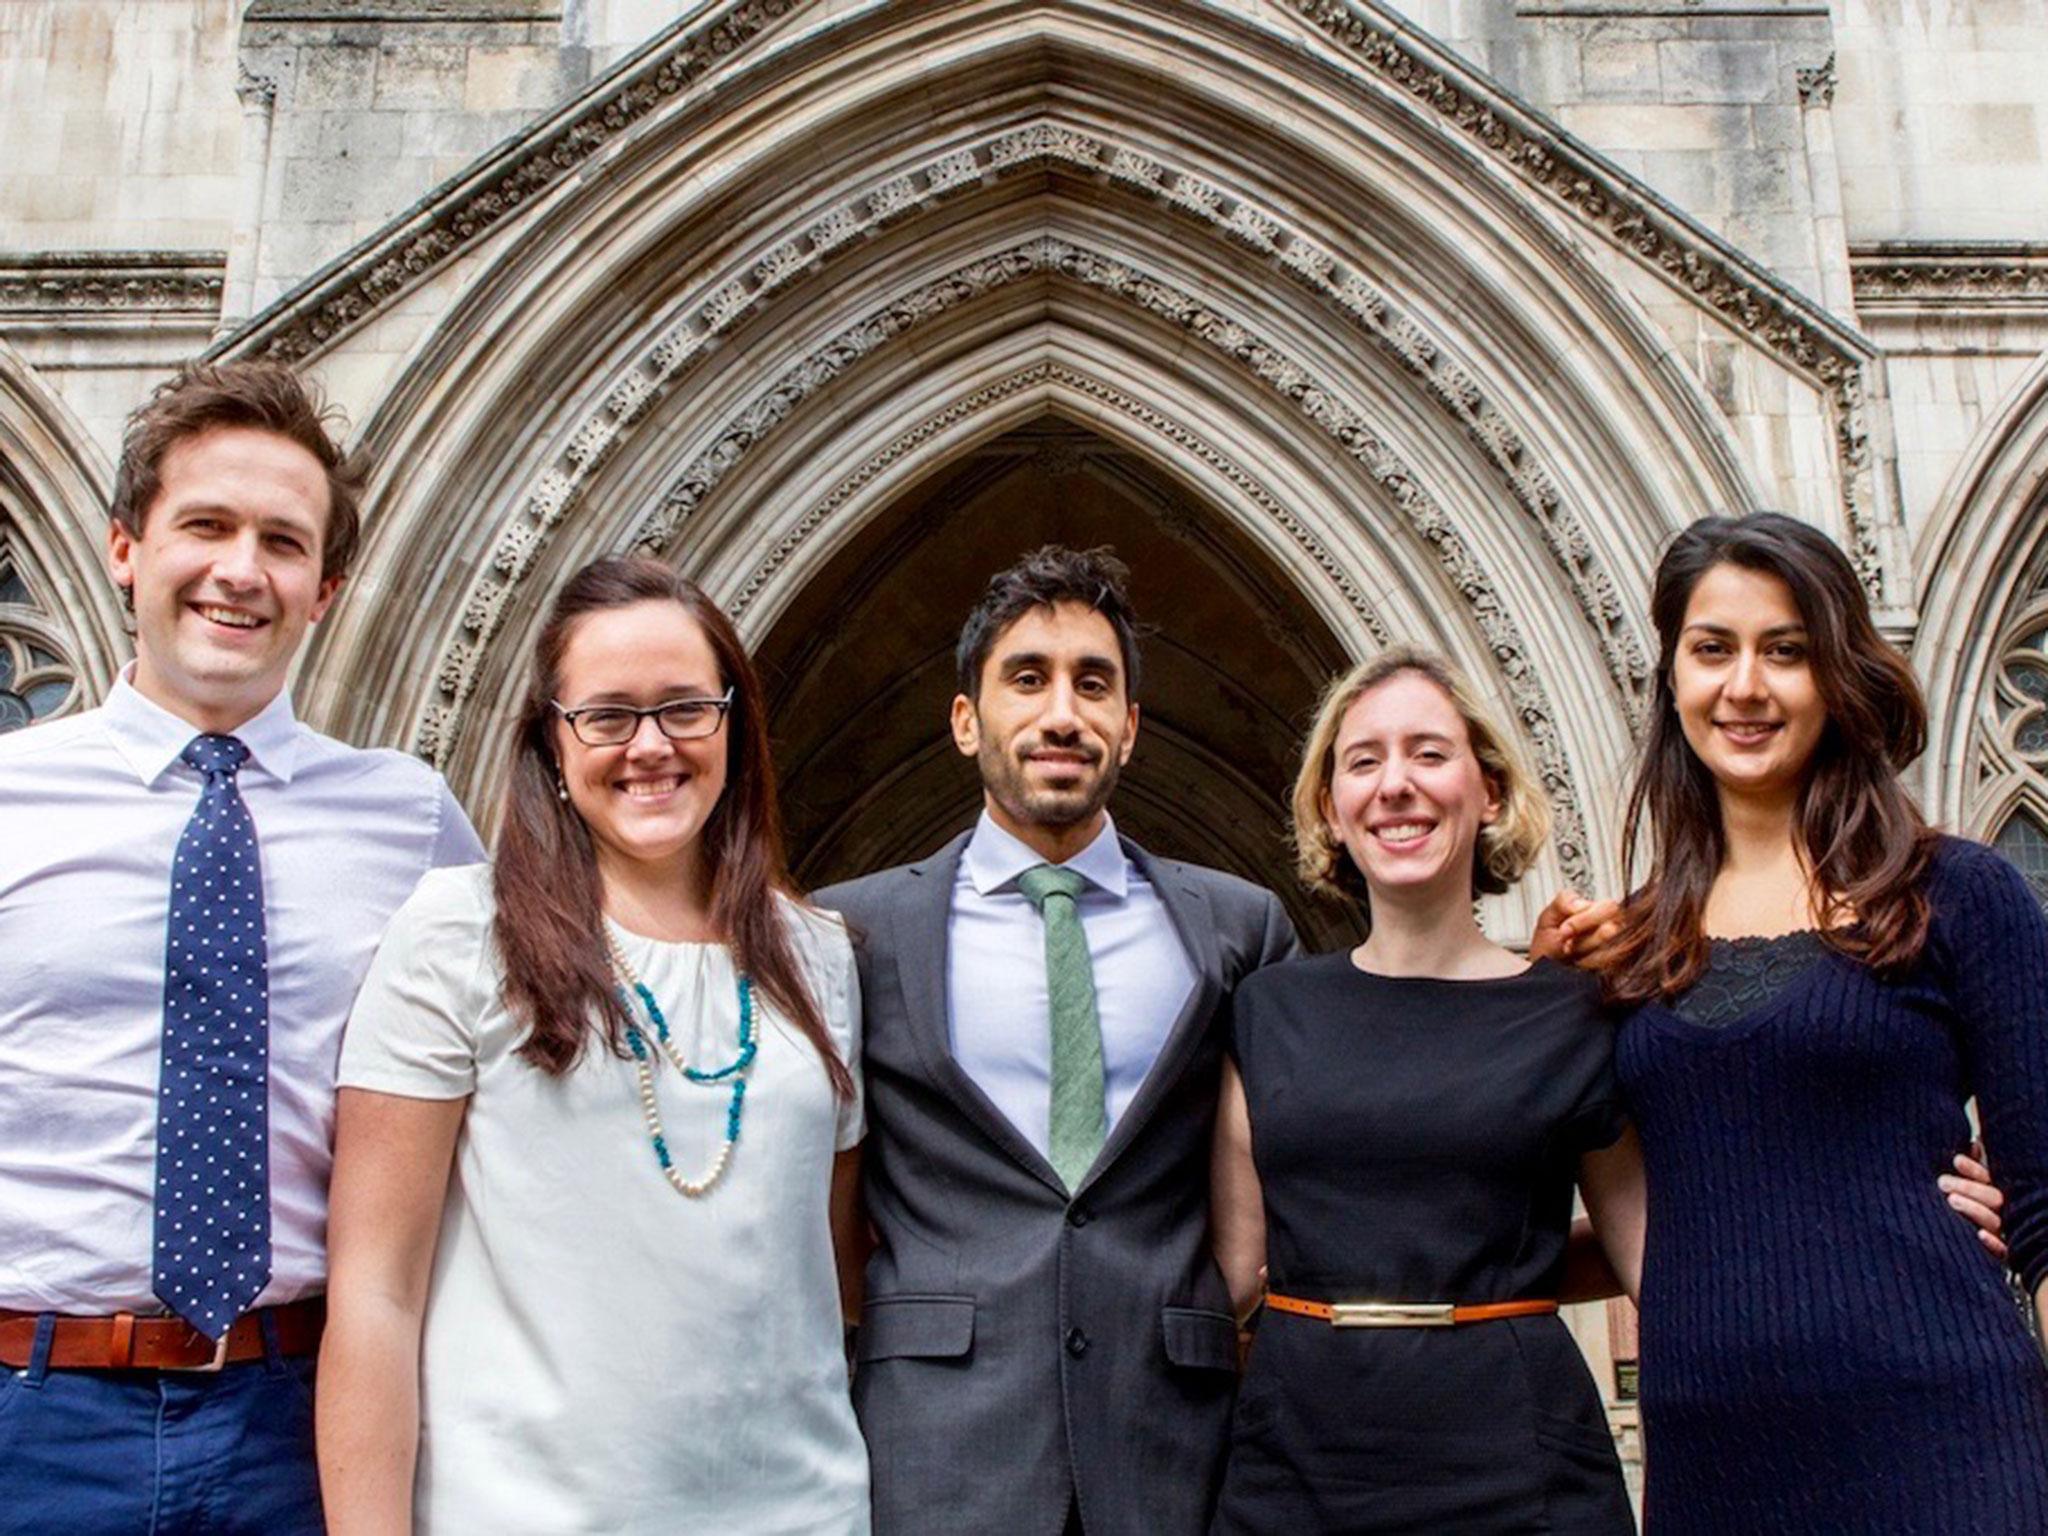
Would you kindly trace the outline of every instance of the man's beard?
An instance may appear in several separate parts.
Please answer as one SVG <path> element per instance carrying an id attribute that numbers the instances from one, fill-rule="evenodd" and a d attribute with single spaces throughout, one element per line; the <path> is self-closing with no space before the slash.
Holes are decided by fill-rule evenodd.
<path id="1" fill-rule="evenodd" d="M 1121 765 L 1109 754 L 1087 765 L 1097 773 L 1093 779 L 1082 778 L 1069 790 L 1052 790 L 1035 787 L 1027 780 L 1028 766 L 1013 753 L 984 740 L 976 759 L 985 790 L 1022 824 L 1059 829 L 1086 823 L 1106 806 L 1118 781 Z"/>

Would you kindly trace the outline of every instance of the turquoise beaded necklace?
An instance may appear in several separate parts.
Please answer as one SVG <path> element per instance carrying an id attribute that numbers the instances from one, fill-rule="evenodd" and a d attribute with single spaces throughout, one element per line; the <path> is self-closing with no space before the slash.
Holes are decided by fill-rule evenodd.
<path id="1" fill-rule="evenodd" d="M 658 1049 L 686 1080 L 706 1087 L 731 1082 L 724 1141 L 710 1168 L 700 1180 L 686 1180 L 673 1165 L 655 1087 L 653 1055 L 643 1032 L 629 1017 L 626 1026 L 627 1043 L 633 1057 L 647 1131 L 662 1173 L 678 1192 L 690 1198 L 700 1198 L 719 1182 L 727 1169 L 738 1138 L 749 1073 L 757 1052 L 751 979 L 742 973 L 737 980 L 740 1013 L 738 1054 L 726 1066 L 707 1070 L 690 1066 L 672 1041 L 666 1017 L 652 992 L 634 972 L 615 939 L 608 931 L 605 939 L 615 971 L 626 986 L 621 988 L 621 998 L 632 1011 L 627 989 L 636 995 L 654 1028 Z"/>

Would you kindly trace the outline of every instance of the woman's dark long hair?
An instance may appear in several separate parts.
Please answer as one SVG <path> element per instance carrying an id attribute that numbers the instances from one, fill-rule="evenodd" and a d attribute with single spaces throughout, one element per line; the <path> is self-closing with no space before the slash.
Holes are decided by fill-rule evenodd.
<path id="1" fill-rule="evenodd" d="M 729 942 L 737 968 L 805 1034 L 824 1061 L 836 1095 L 852 1094 L 850 1067 L 838 1057 L 792 944 L 782 903 L 796 896 L 787 873 L 761 684 L 731 622 L 701 589 L 660 562 L 643 558 L 607 558 L 583 566 L 559 591 L 539 636 L 529 685 L 519 718 L 503 825 L 494 863 L 495 942 L 503 966 L 505 1004 L 529 1029 L 519 1054 L 532 1065 L 557 1076 L 572 1068 L 594 1035 L 622 1056 L 628 1014 L 609 960 L 603 930 L 601 882 L 591 832 L 572 804 L 557 795 L 556 710 L 562 660 L 579 622 L 589 614 L 651 601 L 674 602 L 701 627 L 734 698 L 726 722 L 726 784 L 700 835 L 714 928 Z"/>
<path id="2" fill-rule="evenodd" d="M 1685 739 L 1675 706 L 1673 668 L 1691 595 L 1700 578 L 1724 563 L 1784 580 L 1807 629 L 1809 665 L 1828 716 L 1796 803 L 1795 823 L 1825 941 L 1832 949 L 1887 972 L 1913 963 L 1925 942 L 1930 917 L 1924 882 L 1936 839 L 1897 777 L 1926 745 L 1926 709 L 1917 680 L 1901 654 L 1879 634 L 1851 562 L 1823 533 L 1780 513 L 1755 513 L 1741 518 L 1703 518 L 1680 533 L 1657 566 L 1651 609 L 1661 649 L 1649 737 L 1628 804 L 1623 867 L 1632 872 L 1646 820 L 1654 859 L 1647 881 L 1624 905 L 1621 934 L 1598 960 L 1611 998 L 1629 1004 L 1676 993 L 1697 981 L 1709 958 L 1703 913 L 1726 851 L 1715 780 Z"/>

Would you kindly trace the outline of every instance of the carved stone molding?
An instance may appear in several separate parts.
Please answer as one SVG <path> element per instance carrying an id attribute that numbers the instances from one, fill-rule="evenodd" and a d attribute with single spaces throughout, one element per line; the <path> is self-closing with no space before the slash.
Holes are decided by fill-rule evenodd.
<path id="1" fill-rule="evenodd" d="M 1316 293 L 1332 312 L 1404 367 L 1496 468 L 1510 497 L 1532 517 L 1594 634 L 1632 724 L 1641 724 L 1651 667 L 1646 648 L 1588 534 L 1516 427 L 1444 344 L 1367 279 L 1266 210 L 1208 182 L 1069 125 L 1047 120 L 1005 133 L 850 197 L 737 275 L 718 279 L 615 385 L 604 405 L 578 425 L 555 464 L 541 476 L 521 519 L 505 532 L 464 610 L 489 625 L 502 610 L 538 548 L 633 422 L 673 389 L 718 338 L 740 324 L 777 291 L 889 222 L 992 178 L 1057 169 L 1085 171 L 1219 230 L 1268 259 L 1287 279 Z M 765 431 L 835 374 L 919 319 L 999 284 L 1012 264 L 1020 276 L 1039 270 L 1025 253 L 966 269 L 846 331 L 775 382 L 721 431 L 678 478 L 634 541 L 660 550 L 733 464 Z M 435 759 L 467 686 L 463 656 L 477 654 L 488 629 L 478 629 L 476 641 L 452 658 L 457 681 L 444 682 L 420 749 Z M 1178 311 L 1224 351 L 1241 358 L 1250 334 L 1184 295 Z M 1292 359 L 1277 365 L 1280 384 L 1320 401 L 1329 388 Z"/>
<path id="2" fill-rule="evenodd" d="M 244 14 L 244 24 L 383 22 L 472 22 L 495 23 L 560 21 L 563 10 L 561 0 L 251 0 Z"/>
<path id="3" fill-rule="evenodd" d="M 1905 242 L 1851 247 L 1851 274 L 1857 308 L 1871 311 L 2026 307 L 2030 309 L 2048 308 L 2048 243 L 1996 242 L 1975 243 Z"/>
<path id="4" fill-rule="evenodd" d="M 274 105 L 278 89 L 278 81 L 272 76 L 255 74 L 244 65 L 238 65 L 235 93 L 245 109 L 268 109 Z"/>
<path id="5" fill-rule="evenodd" d="M 1344 46 L 1370 73 L 1434 107 L 1446 122 L 1822 386 L 1833 407 L 1851 553 L 1872 593 L 1880 593 L 1883 567 L 1872 519 L 1875 499 L 1860 357 L 1830 330 L 1833 322 L 1612 167 L 1566 144 L 1531 115 L 1525 124 L 1507 98 L 1491 99 L 1455 84 L 1343 0 L 1288 0 L 1302 16 Z M 345 260 L 337 272 L 288 296 L 215 346 L 214 353 L 256 353 L 295 362 L 305 359 L 433 272 L 504 218 L 545 192 L 595 152 L 727 57 L 740 51 L 805 0 L 745 0 L 686 28 L 598 88 L 550 131 L 489 156 L 453 190 L 428 200 Z M 1249 219 L 1241 231 L 1256 244 L 1259 225 Z M 918 190 L 910 177 L 893 184 L 906 194 Z"/>
<path id="6" fill-rule="evenodd" d="M 1535 115 L 1481 89 L 1475 75 L 1453 80 L 1447 67 L 1422 58 L 1407 40 L 1383 29 L 1350 0 L 1287 0 L 1293 9 L 1346 51 L 1361 67 L 1433 110 L 1442 126 L 1572 211 L 1580 220 L 1682 289 L 1821 387 L 1831 402 L 1851 555 L 1869 592 L 1883 598 L 1883 563 L 1876 525 L 1878 505 L 1869 438 L 1864 373 L 1867 345 L 1684 214 L 1588 151 L 1564 140 Z"/>
<path id="7" fill-rule="evenodd" d="M 12 255 L 0 254 L 0 318 L 31 319 L 129 315 L 214 317 L 219 314 L 226 264 L 224 252 L 62 252 Z"/>
<path id="8" fill-rule="evenodd" d="M 1196 460 L 1227 481 L 1291 539 L 1299 550 L 1321 571 L 1377 646 L 1392 645 L 1392 632 L 1344 565 L 1284 503 L 1238 462 L 1191 429 L 1115 387 L 1065 365 L 1048 361 L 1031 365 L 975 391 L 899 435 L 842 478 L 828 494 L 816 501 L 749 573 L 728 605 L 730 614 L 738 620 L 797 551 L 865 486 L 936 436 L 1017 394 L 1053 383 L 1135 420 L 1149 436 L 1171 443 L 1176 453 Z"/>
<path id="9" fill-rule="evenodd" d="M 748 0 L 725 6 L 697 24 L 680 27 L 668 43 L 613 77 L 548 131 L 486 156 L 452 191 L 430 197 L 348 257 L 336 272 L 295 291 L 215 346 L 213 354 L 254 354 L 290 362 L 301 361 L 414 285 L 511 214 L 548 191 L 605 145 L 801 4 L 805 0 Z"/>
<path id="10" fill-rule="evenodd" d="M 1803 107 L 1823 108 L 1832 106 L 1837 86 L 1837 57 L 1832 51 L 1821 65 L 1808 68 L 1800 68 L 1795 71 L 1795 81 L 1799 99 Z"/>
<path id="11" fill-rule="evenodd" d="M 837 334 L 758 393 L 716 431 L 627 541 L 649 551 L 666 550 L 723 479 L 805 400 L 891 342 L 939 316 L 1015 283 L 1057 277 L 1136 306 L 1186 331 L 1292 405 L 1362 469 L 1432 553 L 1449 585 L 1460 594 L 1487 643 L 1530 740 L 1555 813 L 1555 840 L 1563 866 L 1574 881 L 1589 878 L 1581 805 L 1546 689 L 1516 620 L 1452 517 L 1362 415 L 1288 356 L 1184 290 L 1122 262 L 1053 237 L 1041 237 L 970 264 L 892 301 Z M 435 668 L 437 696 L 422 716 L 414 747 L 431 762 L 446 761 L 484 657 L 518 587 L 575 498 L 579 483 L 560 467 L 547 471 L 520 516 L 503 532 L 464 606 L 460 637 L 444 651 Z M 570 444 L 566 457 L 584 475 L 616 447 L 621 428 L 644 410 L 654 391 L 622 389 Z M 657 361 L 672 374 L 687 360 L 684 352 L 662 350 L 689 341 L 688 356 L 702 352 L 701 335 L 678 328 L 656 348 Z M 746 306 L 719 306 L 724 325 Z"/>

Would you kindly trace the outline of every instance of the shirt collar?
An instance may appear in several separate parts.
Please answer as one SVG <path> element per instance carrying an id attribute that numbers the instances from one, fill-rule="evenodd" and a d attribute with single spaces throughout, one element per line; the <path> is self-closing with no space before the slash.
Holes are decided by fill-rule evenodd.
<path id="1" fill-rule="evenodd" d="M 178 761 L 186 746 L 201 733 L 190 723 L 143 696 L 132 684 L 133 661 L 123 668 L 101 710 L 114 748 L 146 787 L 153 784 Z M 252 761 L 262 772 L 281 783 L 289 783 L 296 768 L 301 734 L 287 690 L 282 690 L 264 709 L 231 733 L 247 747 Z"/>
<path id="2" fill-rule="evenodd" d="M 1047 862 L 1044 856 L 1002 828 L 984 808 L 961 859 L 976 891 L 984 897 L 1013 884 L 1025 871 Z M 1113 821 L 1106 813 L 1103 827 L 1091 844 L 1061 866 L 1081 874 L 1091 885 L 1120 900 L 1128 893 L 1129 865 L 1118 838 Z"/>

